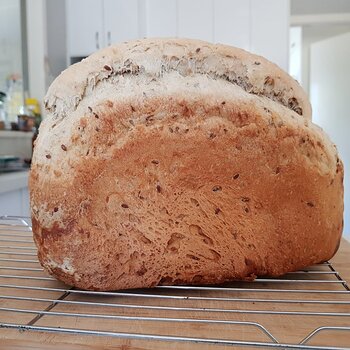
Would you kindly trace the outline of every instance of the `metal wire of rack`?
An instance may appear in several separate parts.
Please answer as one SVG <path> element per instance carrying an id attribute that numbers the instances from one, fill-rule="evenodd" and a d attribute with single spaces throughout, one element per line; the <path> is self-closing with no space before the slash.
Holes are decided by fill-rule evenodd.
<path id="1" fill-rule="evenodd" d="M 206 345 L 213 347 L 222 345 L 235 347 L 301 349 L 350 349 L 350 288 L 330 262 L 316 265 L 304 270 L 288 274 L 280 278 L 259 278 L 252 282 L 236 282 L 226 286 L 160 286 L 152 289 L 109 292 L 85 291 L 67 287 L 45 273 L 38 262 L 32 236 L 30 219 L 25 217 L 2 216 L 0 220 L 0 339 L 8 329 L 24 330 L 69 335 L 85 335 L 134 340 L 166 342 L 179 342 L 193 345 L 199 349 Z M 334 339 L 340 340 L 341 345 L 334 345 Z"/>

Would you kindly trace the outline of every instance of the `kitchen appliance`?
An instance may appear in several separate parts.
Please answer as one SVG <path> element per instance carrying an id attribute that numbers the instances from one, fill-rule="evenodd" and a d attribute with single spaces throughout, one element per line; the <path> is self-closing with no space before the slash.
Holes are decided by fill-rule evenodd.
<path id="1" fill-rule="evenodd" d="M 39 348 L 45 343 L 45 349 L 51 344 L 60 344 L 61 348 L 69 342 L 69 349 L 106 349 L 110 347 L 124 349 L 194 349 L 233 348 L 334 349 L 350 349 L 350 288 L 345 279 L 350 279 L 350 244 L 343 240 L 337 254 L 331 261 L 312 266 L 305 270 L 291 273 L 279 278 L 258 278 L 253 282 L 236 282 L 221 286 L 164 286 L 146 290 L 131 290 L 111 292 L 84 291 L 66 286 L 44 272 L 38 262 L 32 236 L 30 219 L 25 217 L 12 217 L 2 216 L 0 220 L 0 334 L 1 344 L 8 347 L 21 345 Z"/>

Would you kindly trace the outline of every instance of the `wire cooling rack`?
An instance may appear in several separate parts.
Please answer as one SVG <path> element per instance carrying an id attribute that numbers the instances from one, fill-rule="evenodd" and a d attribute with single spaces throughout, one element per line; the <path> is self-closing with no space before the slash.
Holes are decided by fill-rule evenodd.
<path id="1" fill-rule="evenodd" d="M 201 349 L 226 346 L 231 347 L 301 349 L 350 349 L 350 288 L 329 261 L 276 279 L 259 278 L 252 282 L 237 282 L 222 286 L 162 286 L 151 289 L 110 292 L 83 291 L 68 287 L 46 274 L 38 263 L 35 246 L 32 239 L 30 218 L 0 216 L 0 339 L 5 338 L 12 329 L 34 331 L 49 334 L 64 335 L 66 340 L 76 341 L 74 336 L 91 335 L 103 343 L 103 339 L 142 341 L 158 345 L 164 342 L 176 343 L 181 348 Z"/>

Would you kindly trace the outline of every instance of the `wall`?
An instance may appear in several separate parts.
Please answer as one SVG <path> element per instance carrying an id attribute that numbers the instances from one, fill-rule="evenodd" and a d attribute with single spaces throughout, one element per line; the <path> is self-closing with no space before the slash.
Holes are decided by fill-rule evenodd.
<path id="1" fill-rule="evenodd" d="M 310 75 L 310 49 L 312 44 L 319 41 L 341 34 L 350 31 L 350 23 L 348 24 L 319 24 L 304 26 L 302 32 L 302 61 L 301 84 L 302 86 L 307 93 L 310 93 L 309 85 Z"/>
<path id="2" fill-rule="evenodd" d="M 7 76 L 14 73 L 22 74 L 22 63 L 21 59 L 22 55 L 21 30 L 20 5 L 20 0 L 0 0 L 0 49 L 1 47 L 0 56 L 0 91 L 6 91 L 6 87 L 5 84 Z"/>
<path id="3" fill-rule="evenodd" d="M 302 86 L 307 93 L 309 93 L 310 67 L 310 47 L 313 43 L 350 31 L 350 0 L 290 0 L 290 10 L 291 16 L 290 21 L 292 26 L 302 26 L 302 32 L 301 77 L 300 81 Z"/>
<path id="4" fill-rule="evenodd" d="M 289 74 L 302 85 L 302 78 L 301 74 L 302 66 L 302 27 L 300 26 L 290 27 L 289 60 Z"/>
<path id="5" fill-rule="evenodd" d="M 344 164 L 345 170 L 344 187 L 345 185 L 345 224 L 344 231 L 350 239 L 350 139 L 349 135 L 350 125 L 349 105 L 350 95 L 349 83 L 350 79 L 350 67 L 349 63 L 350 51 L 350 32 L 345 34 L 341 35 L 318 42 L 311 45 L 310 68 L 310 84 L 311 100 L 313 107 L 314 115 L 313 120 L 325 130 L 337 146 Z"/>

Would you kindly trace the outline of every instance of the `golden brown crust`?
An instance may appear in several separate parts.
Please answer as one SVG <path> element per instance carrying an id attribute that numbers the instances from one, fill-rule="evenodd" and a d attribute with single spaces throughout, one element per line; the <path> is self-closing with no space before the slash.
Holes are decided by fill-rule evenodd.
<path id="1" fill-rule="evenodd" d="M 39 250 L 39 259 L 44 267 L 60 280 L 83 289 L 108 290 L 154 286 L 158 284 L 182 284 L 217 283 L 237 279 L 248 279 L 264 275 L 277 276 L 330 258 L 335 252 L 342 232 L 343 194 L 343 168 L 334 146 L 320 129 L 304 118 L 266 97 L 253 95 L 230 83 L 201 75 L 182 77 L 172 72 L 146 85 L 142 76 L 114 78 L 99 84 L 94 94 L 85 96 L 74 111 L 67 112 L 64 118 L 54 112 L 42 125 L 34 154 L 30 183 L 34 238 Z M 113 86 L 120 87 L 116 94 Z"/>

